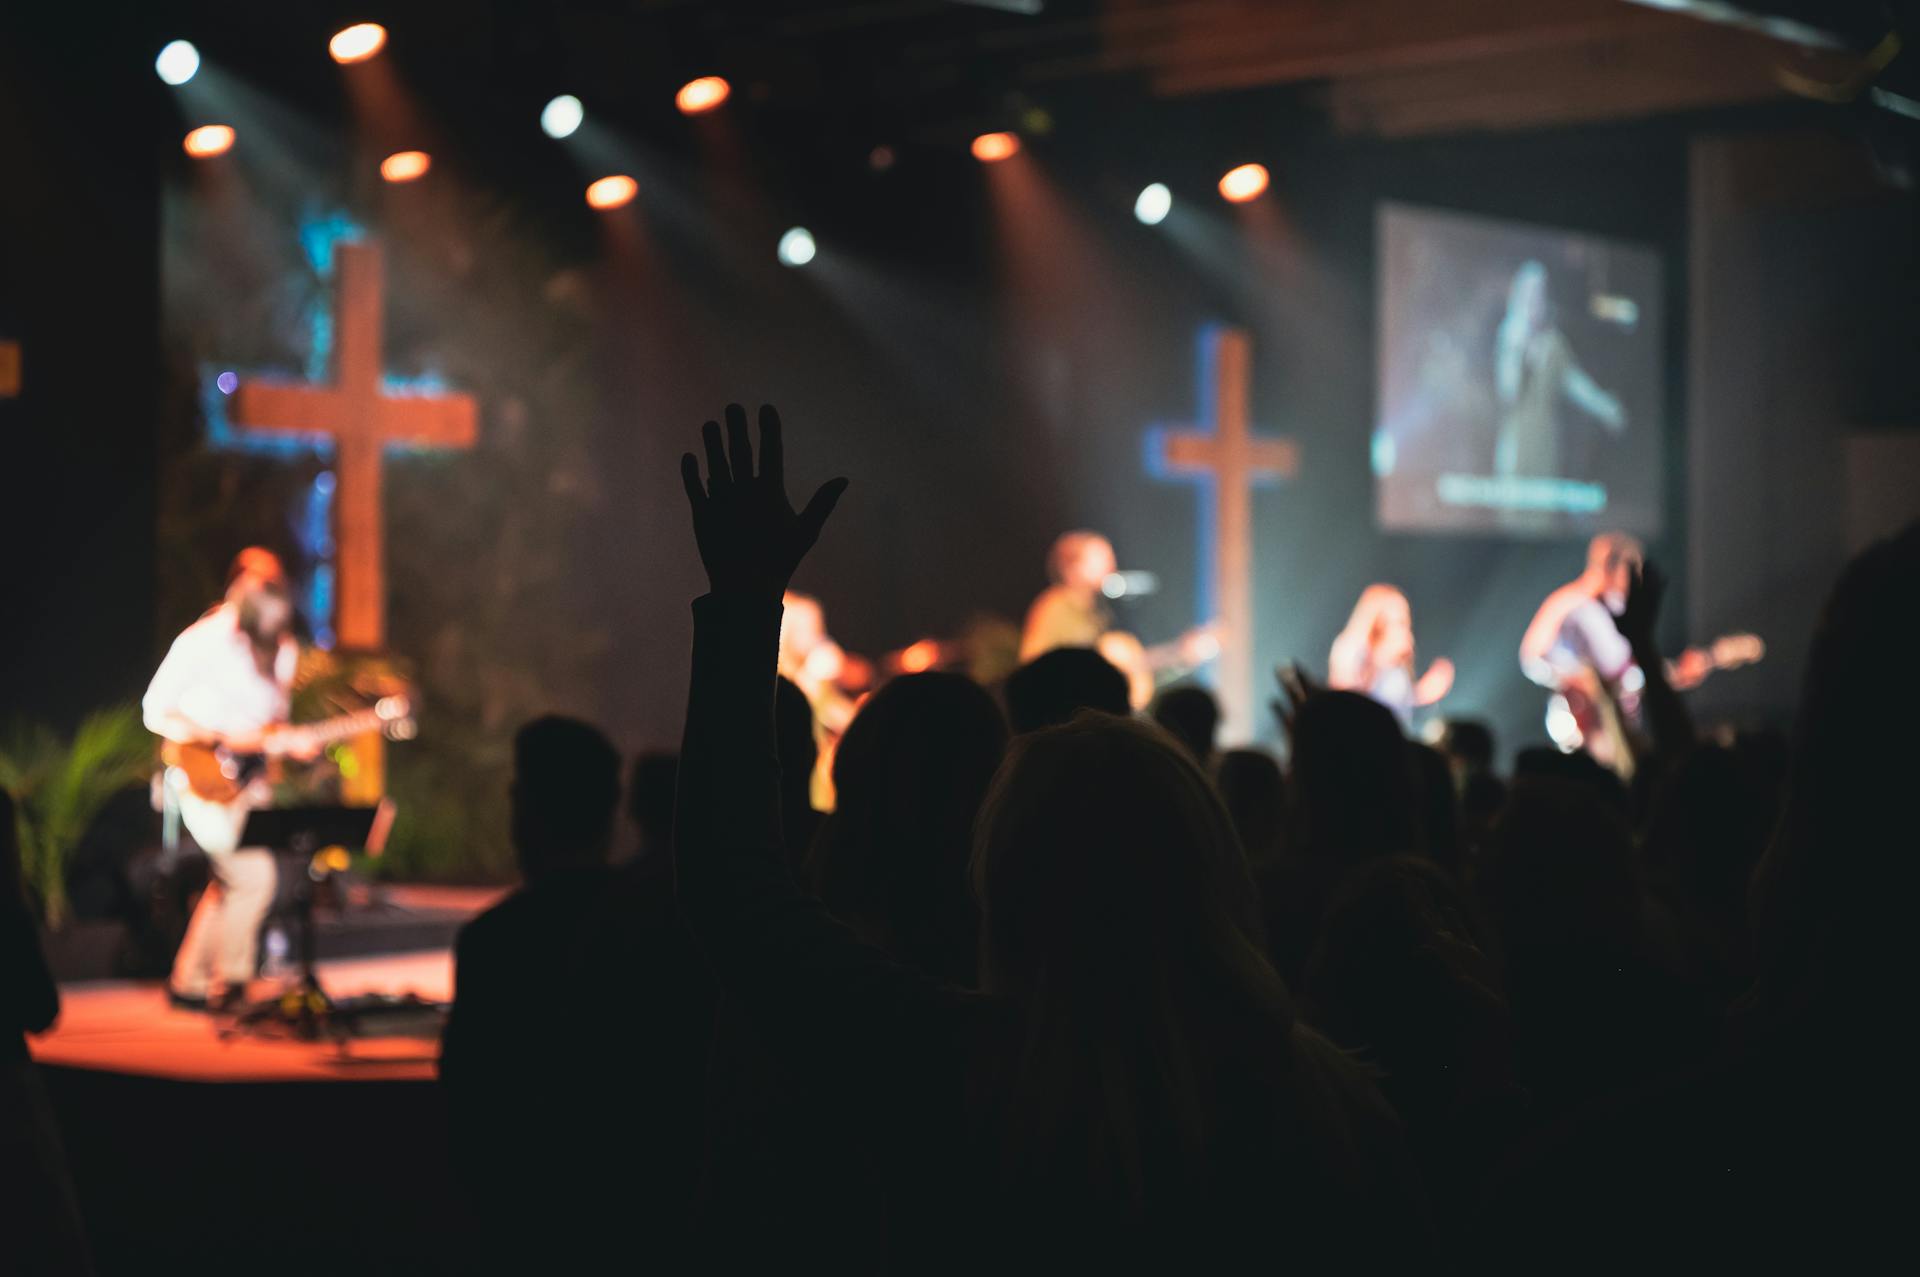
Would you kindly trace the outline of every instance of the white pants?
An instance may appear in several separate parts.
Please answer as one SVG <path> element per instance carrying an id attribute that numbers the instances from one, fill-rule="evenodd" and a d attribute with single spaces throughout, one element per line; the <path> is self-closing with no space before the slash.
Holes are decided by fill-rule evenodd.
<path id="1" fill-rule="evenodd" d="M 207 855 L 212 877 L 192 916 L 174 963 L 170 986 L 183 996 L 202 997 L 231 988 L 244 988 L 256 972 L 258 935 L 275 897 L 278 871 L 271 851 L 263 848 L 239 848 L 237 844 L 255 794 L 231 804 L 215 804 L 183 791 L 176 794 L 182 821 Z"/>

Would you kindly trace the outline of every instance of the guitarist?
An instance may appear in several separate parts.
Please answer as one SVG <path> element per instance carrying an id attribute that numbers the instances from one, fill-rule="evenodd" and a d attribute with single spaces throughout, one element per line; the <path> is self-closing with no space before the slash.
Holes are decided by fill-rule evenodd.
<path id="1" fill-rule="evenodd" d="M 1136 710 L 1146 707 L 1160 676 L 1201 665 L 1218 653 L 1218 639 L 1209 628 L 1195 630 L 1164 649 L 1147 650 L 1133 635 L 1117 629 L 1103 593 L 1104 582 L 1117 571 L 1116 553 L 1107 538 L 1097 532 L 1078 530 L 1061 534 L 1048 552 L 1048 568 L 1053 584 L 1038 596 L 1027 614 L 1019 651 L 1022 664 L 1060 647 L 1093 647 L 1128 678 L 1130 699 Z"/>
<path id="2" fill-rule="evenodd" d="M 1632 766 L 1624 734 L 1637 724 L 1647 677 L 1619 623 L 1628 608 L 1629 597 L 1645 563 L 1643 546 L 1634 538 L 1618 532 L 1597 536 L 1589 544 L 1587 565 L 1581 576 L 1547 596 L 1530 624 L 1520 647 L 1520 666 L 1529 679 L 1565 698 L 1579 732 L 1580 744 L 1602 764 L 1618 769 Z M 1715 657 L 1704 649 L 1689 648 L 1676 660 L 1664 663 L 1665 683 L 1678 692 L 1697 686 L 1715 667 Z"/>
<path id="3" fill-rule="evenodd" d="M 224 599 L 187 628 L 173 643 L 141 702 L 146 727 L 174 746 L 219 745 L 237 753 L 264 753 L 289 716 L 291 690 L 300 649 L 292 631 L 293 605 L 281 560 L 268 550 L 252 546 L 235 557 Z M 237 845 L 248 812 L 271 802 L 270 781 L 264 775 L 251 777 L 232 796 L 209 797 L 184 784 L 169 783 L 185 826 L 208 857 L 212 878 L 189 923 L 168 984 L 174 1004 L 193 1009 L 222 1009 L 240 1000 L 255 972 L 258 933 L 274 899 L 278 874 L 270 850 Z M 313 757 L 313 746 L 294 740 L 283 751 L 298 757 Z"/>

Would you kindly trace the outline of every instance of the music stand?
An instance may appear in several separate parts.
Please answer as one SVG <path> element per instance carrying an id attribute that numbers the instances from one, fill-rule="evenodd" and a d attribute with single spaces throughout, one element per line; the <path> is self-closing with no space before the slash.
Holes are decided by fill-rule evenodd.
<path id="1" fill-rule="evenodd" d="M 233 1031 L 283 1029 L 304 1040 L 342 1039 L 350 1033 L 357 1008 L 344 1007 L 328 996 L 316 975 L 317 945 L 314 917 L 314 856 L 329 847 L 361 848 L 379 854 L 391 827 L 395 809 L 388 799 L 373 807 L 316 806 L 261 809 L 249 813 L 238 845 L 293 852 L 309 864 L 308 881 L 297 895 L 300 926 L 300 979 L 277 996 L 256 1002 L 241 1013 L 233 1023 Z"/>

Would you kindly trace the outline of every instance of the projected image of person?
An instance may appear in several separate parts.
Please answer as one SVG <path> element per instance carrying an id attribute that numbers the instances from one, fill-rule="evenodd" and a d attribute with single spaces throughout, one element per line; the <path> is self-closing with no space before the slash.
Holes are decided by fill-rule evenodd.
<path id="1" fill-rule="evenodd" d="M 1569 341 L 1557 323 L 1550 304 L 1548 271 L 1540 261 L 1529 259 L 1518 268 L 1509 287 L 1507 309 L 1496 334 L 1495 375 L 1500 424 L 1495 453 L 1495 474 L 1504 477 L 1561 477 L 1563 462 L 1558 403 L 1564 397 L 1615 436 L 1624 432 L 1628 420 L 1620 398 L 1598 385 L 1583 369 Z"/>
<path id="2" fill-rule="evenodd" d="M 1415 646 L 1409 601 L 1398 587 L 1378 582 L 1364 589 L 1346 626 L 1334 640 L 1329 658 L 1328 683 L 1331 689 L 1357 691 L 1369 696 L 1393 711 L 1403 729 L 1410 729 L 1414 710 L 1436 703 L 1450 691 L 1455 673 L 1451 661 L 1439 657 L 1416 679 Z"/>

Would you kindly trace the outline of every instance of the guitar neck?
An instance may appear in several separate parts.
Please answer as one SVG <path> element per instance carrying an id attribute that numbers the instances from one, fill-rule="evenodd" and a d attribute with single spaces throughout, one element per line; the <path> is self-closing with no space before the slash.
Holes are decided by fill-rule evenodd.
<path id="1" fill-rule="evenodd" d="M 367 732 L 381 730 L 388 721 L 375 709 L 368 709 L 308 724 L 293 726 L 280 733 L 276 749 L 287 748 L 287 742 L 297 741 L 318 745 L 323 745 Z"/>

